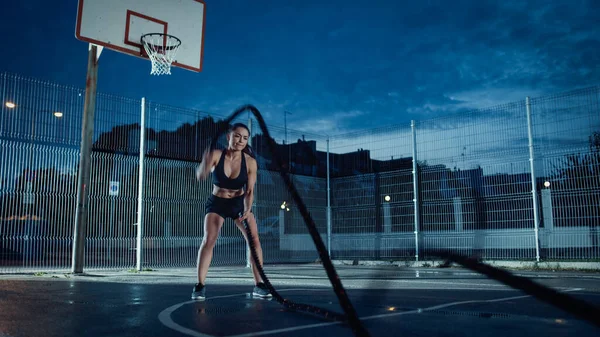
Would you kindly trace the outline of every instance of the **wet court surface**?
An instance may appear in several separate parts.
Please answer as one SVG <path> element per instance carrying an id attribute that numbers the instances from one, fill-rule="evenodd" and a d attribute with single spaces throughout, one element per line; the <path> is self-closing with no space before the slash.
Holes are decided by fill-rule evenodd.
<path id="1" fill-rule="evenodd" d="M 130 273 L 126 271 L 89 271 L 79 276 L 50 273 L 42 275 L 0 275 L 0 336 L 241 336 L 353 336 L 348 326 L 312 314 L 290 311 L 274 300 L 253 299 L 250 295 L 253 286 L 249 270 L 242 267 L 212 267 L 207 281 L 207 301 L 190 301 L 194 277 L 194 269 Z M 523 293 L 469 271 L 456 268 L 449 269 L 348 266 L 337 266 L 338 272 L 354 306 L 371 336 L 579 336 L 599 336 L 600 328 Z M 341 313 L 337 299 L 321 266 L 317 265 L 266 266 L 267 275 L 282 296 L 296 302 L 313 305 Z M 567 293 L 600 307 L 600 273 L 540 272 L 519 272 L 520 276 L 527 276 L 539 283 Z"/>

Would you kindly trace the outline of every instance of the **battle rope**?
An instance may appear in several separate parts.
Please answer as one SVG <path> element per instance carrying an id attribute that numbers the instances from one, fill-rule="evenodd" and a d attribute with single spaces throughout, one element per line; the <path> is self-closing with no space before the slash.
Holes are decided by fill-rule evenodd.
<path id="1" fill-rule="evenodd" d="M 518 289 L 534 297 L 590 322 L 600 328 L 600 308 L 594 306 L 586 302 L 537 283 L 527 278 L 515 275 L 507 271 L 480 262 L 476 259 L 462 256 L 451 252 L 442 251 L 432 252 L 432 255 L 457 263 L 469 269 L 489 277 L 513 288 Z"/>
<path id="2" fill-rule="evenodd" d="M 241 113 L 247 110 L 251 111 L 259 123 L 278 167 L 281 175 L 301 214 L 318 251 L 321 260 L 341 306 L 346 314 L 346 316 L 317 307 L 304 304 L 295 303 L 284 298 L 275 290 L 266 276 L 257 256 L 253 242 L 252 233 L 246 221 L 244 223 L 253 260 L 265 284 L 276 300 L 288 308 L 318 314 L 329 319 L 345 321 L 349 324 L 356 336 L 369 336 L 368 332 L 362 325 L 344 289 L 332 263 L 314 222 L 300 196 L 286 171 L 281 169 L 283 167 L 281 159 L 276 152 L 276 144 L 270 136 L 266 125 L 258 109 L 251 105 L 245 105 L 235 110 L 230 117 L 224 120 L 211 143 L 211 149 L 213 149 L 221 135 L 229 127 L 229 123 Z M 548 303 L 600 327 L 600 309 L 586 302 L 534 282 L 527 278 L 514 275 L 507 271 L 480 262 L 475 259 L 444 251 L 437 251 L 433 255 L 449 260 L 511 287 L 522 291 L 538 299 Z"/>
<path id="3" fill-rule="evenodd" d="M 275 299 L 287 308 L 298 311 L 302 311 L 316 314 L 335 321 L 346 321 L 346 316 L 318 307 L 301 303 L 297 303 L 282 297 L 272 285 L 265 273 L 258 259 L 254 244 L 254 237 L 250 228 L 246 220 L 242 220 L 248 239 L 252 257 L 255 265 L 263 281 Z M 242 213 L 238 214 L 241 218 Z"/>
<path id="4" fill-rule="evenodd" d="M 276 153 L 276 144 L 270 136 L 268 129 L 261 114 L 257 108 L 251 105 L 245 105 L 235 110 L 227 119 L 221 123 L 210 144 L 210 150 L 215 149 L 218 139 L 229 127 L 229 125 L 238 115 L 247 110 L 251 112 L 256 118 L 263 133 L 267 140 L 271 152 L 281 175 L 298 208 L 304 219 L 305 223 L 318 251 L 319 255 L 340 305 L 346 314 L 344 315 L 311 305 L 296 303 L 282 297 L 274 288 L 265 274 L 257 256 L 253 242 L 253 237 L 250 229 L 246 221 L 244 222 L 252 257 L 264 283 L 277 301 L 286 307 L 294 310 L 307 312 L 320 315 L 326 318 L 348 323 L 350 327 L 356 336 L 369 336 L 368 332 L 363 326 L 344 288 L 327 252 L 326 247 L 321 238 L 314 222 L 294 185 L 286 171 L 282 169 L 283 165 L 281 159 Z"/>

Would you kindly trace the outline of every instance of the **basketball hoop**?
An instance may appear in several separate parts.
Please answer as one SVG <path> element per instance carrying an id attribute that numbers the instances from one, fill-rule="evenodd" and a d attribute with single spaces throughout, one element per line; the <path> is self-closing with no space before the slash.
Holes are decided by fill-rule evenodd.
<path id="1" fill-rule="evenodd" d="M 151 73 L 153 75 L 171 75 L 170 71 L 171 65 L 181 44 L 181 40 L 174 36 L 161 33 L 149 33 L 141 36 L 141 43 L 143 46 L 147 55 L 151 61 L 152 66 Z"/>

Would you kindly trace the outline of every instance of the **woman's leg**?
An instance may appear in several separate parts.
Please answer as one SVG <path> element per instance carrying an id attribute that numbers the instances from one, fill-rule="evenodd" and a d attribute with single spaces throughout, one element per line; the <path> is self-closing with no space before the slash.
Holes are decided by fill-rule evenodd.
<path id="1" fill-rule="evenodd" d="M 197 272 L 198 282 L 204 285 L 205 280 L 213 255 L 213 250 L 221 228 L 224 222 L 224 219 L 216 213 L 209 213 L 205 215 L 204 226 L 204 234 L 201 246 L 198 252 L 197 267 Z"/>
<path id="2" fill-rule="evenodd" d="M 251 212 L 247 219 L 248 224 L 251 230 L 254 241 L 253 244 L 255 248 L 256 253 L 261 267 L 263 264 L 263 254 L 258 234 L 256 221 L 253 214 Z M 251 263 L 253 275 L 256 284 L 263 282 L 259 272 L 255 265 L 253 257 L 251 259 Z M 239 220 L 235 220 L 235 223 L 242 233 L 247 243 L 249 243 L 245 228 L 243 224 Z"/>

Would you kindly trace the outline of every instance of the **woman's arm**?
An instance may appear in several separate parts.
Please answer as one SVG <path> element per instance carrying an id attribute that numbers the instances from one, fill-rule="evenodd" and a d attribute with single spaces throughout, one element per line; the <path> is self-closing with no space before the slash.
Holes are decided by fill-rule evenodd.
<path id="1" fill-rule="evenodd" d="M 256 160 L 248 155 L 244 154 L 242 155 L 246 155 L 246 161 L 247 165 L 248 177 L 247 187 L 245 192 L 244 203 L 244 211 L 243 216 L 239 219 L 243 221 L 246 219 L 250 213 L 253 202 L 254 194 L 254 187 L 256 182 L 257 172 L 257 164 Z"/>
<path id="2" fill-rule="evenodd" d="M 212 168 L 215 164 L 215 158 L 219 158 L 217 157 L 220 156 L 220 150 L 216 150 L 210 151 L 210 149 L 206 149 L 202 157 L 202 160 L 196 170 L 196 176 L 197 180 L 205 180 L 208 176 Z"/>

